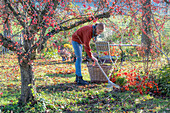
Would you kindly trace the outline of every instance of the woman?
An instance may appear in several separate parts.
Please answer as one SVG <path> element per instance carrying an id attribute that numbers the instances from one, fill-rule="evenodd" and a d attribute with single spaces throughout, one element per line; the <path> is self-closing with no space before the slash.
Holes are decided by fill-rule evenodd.
<path id="1" fill-rule="evenodd" d="M 92 37 L 95 42 L 97 35 L 101 34 L 104 30 L 104 25 L 103 23 L 99 23 L 94 25 L 89 25 L 79 28 L 72 36 L 72 43 L 74 50 L 76 58 L 75 69 L 76 67 L 76 81 L 78 85 L 88 85 L 88 82 L 83 80 L 81 72 L 82 55 L 82 44 L 84 47 L 85 51 L 89 57 L 90 58 L 93 60 L 95 61 L 93 62 L 98 62 L 98 61 L 93 55 L 91 52 L 90 43 L 90 39 L 91 41 Z"/>

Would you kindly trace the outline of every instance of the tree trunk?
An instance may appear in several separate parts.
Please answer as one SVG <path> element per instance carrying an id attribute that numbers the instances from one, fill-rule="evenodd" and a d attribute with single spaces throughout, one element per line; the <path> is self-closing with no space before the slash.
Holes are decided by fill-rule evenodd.
<path id="1" fill-rule="evenodd" d="M 143 7 L 142 5 L 143 10 L 142 19 L 142 26 L 143 26 L 142 30 L 143 28 L 142 33 L 142 37 L 141 41 L 143 46 L 144 46 L 145 50 L 145 56 L 144 56 L 147 61 L 146 63 L 147 63 L 145 67 L 145 71 L 147 74 L 148 70 L 148 66 L 149 58 L 150 50 L 151 42 L 152 42 L 150 38 L 151 32 L 151 0 L 146 0 L 144 1 L 143 2 Z"/>
<path id="2" fill-rule="evenodd" d="M 148 57 L 151 43 L 151 40 L 149 36 L 150 36 L 151 32 L 150 27 L 151 29 L 151 1 L 150 0 L 146 0 L 145 2 L 144 0 L 143 7 L 142 22 L 143 29 L 142 36 L 142 40 L 141 40 L 143 44 L 147 47 L 146 52 L 146 54 Z"/>
<path id="3" fill-rule="evenodd" d="M 29 102 L 33 102 L 35 98 L 33 94 L 34 93 L 37 91 L 34 89 L 35 82 L 34 84 L 34 80 L 33 67 L 31 63 L 30 65 L 26 59 L 25 61 L 20 64 L 21 78 L 21 84 L 22 82 L 21 89 L 21 95 L 19 101 L 19 105 L 24 105 Z M 19 58 L 18 57 L 19 61 L 19 63 L 21 59 Z M 33 92 L 32 90 L 33 88 Z"/>

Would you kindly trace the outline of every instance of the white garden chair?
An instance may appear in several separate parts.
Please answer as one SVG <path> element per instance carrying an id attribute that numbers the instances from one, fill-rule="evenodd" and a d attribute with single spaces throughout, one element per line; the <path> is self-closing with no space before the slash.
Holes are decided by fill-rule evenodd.
<path id="1" fill-rule="evenodd" d="M 117 60 L 118 57 L 114 56 L 111 56 L 110 51 L 110 49 L 109 42 L 105 41 L 96 41 L 95 44 L 97 52 L 98 58 L 99 60 L 102 64 L 106 62 L 106 60 L 110 60 L 112 62 L 110 63 L 116 64 L 112 61 L 115 60 L 113 61 Z M 108 55 L 104 55 L 101 53 L 103 53 L 106 52 L 108 53 Z"/>
<path id="2" fill-rule="evenodd" d="M 119 58 L 115 56 L 111 56 L 110 51 L 110 47 L 109 42 L 105 41 L 96 41 L 95 44 L 97 52 L 98 58 L 99 61 L 103 64 L 107 61 L 105 60 L 110 60 L 110 63 L 112 63 L 116 69 L 116 63 L 118 59 Z M 114 69 L 113 67 L 111 71 L 110 70 L 109 78 L 111 76 L 112 72 Z M 102 53 L 104 52 L 108 52 L 108 55 L 103 55 Z"/>

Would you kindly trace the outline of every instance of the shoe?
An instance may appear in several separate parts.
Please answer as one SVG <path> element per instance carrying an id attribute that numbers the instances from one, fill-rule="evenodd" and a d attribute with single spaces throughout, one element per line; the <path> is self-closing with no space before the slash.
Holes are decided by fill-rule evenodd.
<path id="1" fill-rule="evenodd" d="M 77 84 L 78 75 L 76 75 L 76 79 L 75 81 Z M 86 82 L 88 81 L 83 80 Z"/>
<path id="2" fill-rule="evenodd" d="M 77 83 L 78 76 L 76 74 L 76 78 L 75 82 Z"/>
<path id="3" fill-rule="evenodd" d="M 77 76 L 77 85 L 89 85 L 89 83 L 88 82 L 83 80 L 82 76 Z"/>

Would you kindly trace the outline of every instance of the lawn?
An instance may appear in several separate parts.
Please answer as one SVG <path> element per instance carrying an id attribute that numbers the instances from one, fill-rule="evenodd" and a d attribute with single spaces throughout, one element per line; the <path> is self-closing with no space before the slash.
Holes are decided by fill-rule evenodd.
<path id="1" fill-rule="evenodd" d="M 169 112 L 169 99 L 165 97 L 159 96 L 155 96 L 151 93 L 142 95 L 137 92 L 126 91 L 122 91 L 112 88 L 107 88 L 107 83 L 99 83 L 101 84 L 92 83 L 87 86 L 77 86 L 74 82 L 75 78 L 74 71 L 75 73 L 74 63 L 67 62 L 63 62 L 59 59 L 41 59 L 35 60 L 34 66 L 35 84 L 37 91 L 37 99 L 39 100 L 36 104 L 32 105 L 32 103 L 28 103 L 28 105 L 22 108 L 17 108 L 17 102 L 20 95 L 21 82 L 19 65 L 17 64 L 17 60 L 16 56 L 8 55 L 0 56 L 0 113 L 13 111 L 14 113 L 17 112 L 50 112 L 81 113 L 79 112 L 86 113 L 98 112 L 102 113 L 111 112 L 111 113 L 116 112 L 128 112 L 132 113 L 135 112 L 139 113 L 154 112 Z M 85 80 L 90 81 L 90 76 L 85 62 L 82 65 L 82 73 Z M 126 66 L 125 68 L 129 67 L 127 62 L 125 62 Z M 135 65 L 142 65 L 139 63 L 135 63 Z"/>

